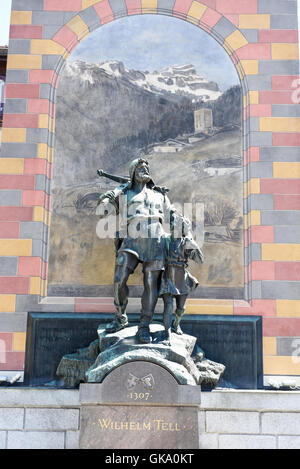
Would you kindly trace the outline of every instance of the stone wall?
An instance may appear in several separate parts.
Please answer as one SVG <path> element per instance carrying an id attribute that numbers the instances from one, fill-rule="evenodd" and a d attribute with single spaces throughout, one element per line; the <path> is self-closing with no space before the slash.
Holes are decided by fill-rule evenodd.
<path id="1" fill-rule="evenodd" d="M 260 391 L 216 390 L 211 392 L 202 392 L 199 410 L 199 434 L 200 448 L 205 449 L 300 449 L 300 391 Z M 35 389 L 25 388 L 0 388 L 0 449 L 77 449 L 79 437 L 80 407 L 78 390 Z"/>
<path id="2" fill-rule="evenodd" d="M 172 16 L 191 23 L 211 35 L 227 52 L 236 68 L 243 91 L 244 131 L 244 238 L 245 296 L 243 300 L 194 299 L 188 302 L 188 313 L 204 314 L 261 315 L 263 319 L 264 351 L 264 375 L 300 376 L 299 346 L 300 334 L 300 310 L 299 179 L 300 175 L 299 150 L 299 72 L 297 3 L 293 0 L 120 0 L 12 0 L 11 27 L 7 66 L 6 101 L 3 124 L 0 163 L 0 324 L 0 370 L 23 370 L 24 359 L 27 311 L 109 312 L 114 310 L 113 298 L 47 298 L 48 237 L 51 226 L 51 179 L 55 162 L 54 149 L 56 105 L 56 93 L 59 77 L 65 60 L 78 44 L 94 30 L 121 17 L 142 14 L 158 14 Z"/>

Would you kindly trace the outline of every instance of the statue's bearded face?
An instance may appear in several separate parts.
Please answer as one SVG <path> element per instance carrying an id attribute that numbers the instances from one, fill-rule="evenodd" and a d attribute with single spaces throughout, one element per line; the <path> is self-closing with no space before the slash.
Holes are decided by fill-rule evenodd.
<path id="1" fill-rule="evenodd" d="M 145 182 L 145 183 L 149 182 L 150 178 L 149 167 L 147 163 L 143 161 L 139 163 L 138 164 L 135 170 L 135 180 L 138 182 Z"/>

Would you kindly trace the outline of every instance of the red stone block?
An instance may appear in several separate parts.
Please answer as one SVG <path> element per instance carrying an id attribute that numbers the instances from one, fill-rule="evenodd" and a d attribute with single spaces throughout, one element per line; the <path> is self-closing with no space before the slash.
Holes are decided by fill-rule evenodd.
<path id="1" fill-rule="evenodd" d="M 300 262 L 276 262 L 275 265 L 275 279 L 278 280 L 282 280 L 299 281 L 300 279 Z"/>
<path id="2" fill-rule="evenodd" d="M 13 39 L 18 39 L 16 38 L 25 39 L 38 39 L 42 38 L 43 34 L 42 26 L 26 25 L 11 25 L 10 28 L 10 38 Z"/>
<path id="3" fill-rule="evenodd" d="M 260 43 L 250 43 L 240 48 L 235 52 L 239 59 L 244 60 L 242 59 L 249 60 L 253 59 L 256 60 L 266 60 L 271 59 L 271 46 L 270 44 Z"/>
<path id="4" fill-rule="evenodd" d="M 39 84 L 13 84 L 7 83 L 5 87 L 5 94 L 6 98 L 39 98 L 40 92 L 40 88 Z"/>
<path id="5" fill-rule="evenodd" d="M 102 24 L 104 24 L 110 21 L 114 18 L 114 15 L 109 3 L 108 0 L 103 0 L 103 1 L 99 3 L 94 5 L 94 9 L 95 9 L 100 19 Z"/>
<path id="6" fill-rule="evenodd" d="M 259 103 L 262 104 L 294 104 L 292 97 L 293 93 L 292 91 L 260 91 L 259 94 Z"/>
<path id="7" fill-rule="evenodd" d="M 27 106 L 28 113 L 49 114 L 50 102 L 48 99 L 28 99 Z"/>
<path id="8" fill-rule="evenodd" d="M 259 30 L 258 35 L 258 42 L 279 43 L 297 43 L 298 41 L 298 31 L 296 30 Z"/>
<path id="9" fill-rule="evenodd" d="M 3 127 L 16 128 L 38 128 L 39 123 L 39 119 L 38 115 L 34 114 L 5 114 L 4 116 L 3 123 Z"/>
<path id="10" fill-rule="evenodd" d="M 24 173 L 25 175 L 34 174 L 32 175 L 42 174 L 46 175 L 47 173 L 47 160 L 43 159 L 33 159 L 28 158 L 24 159 Z"/>
<path id="11" fill-rule="evenodd" d="M 4 357 L 3 356 L 4 352 L 12 351 L 13 337 L 13 333 L 11 332 L 0 332 L 0 359 Z M 0 362 L 1 364 L 1 359 Z"/>
<path id="12" fill-rule="evenodd" d="M 212 9 L 216 9 L 216 0 L 201 0 L 201 3 L 207 6 Z"/>
<path id="13" fill-rule="evenodd" d="M 5 239 L 10 239 L 19 238 L 20 229 L 19 226 L 19 222 L 12 222 L 14 221 L 7 222 L 1 221 L 0 224 L 0 238 Z"/>
<path id="14" fill-rule="evenodd" d="M 274 195 L 274 209 L 277 210 L 300 210 L 300 195 Z"/>
<path id="15" fill-rule="evenodd" d="M 49 11 L 81 11 L 82 7 L 82 0 L 45 0 L 44 9 L 44 10 Z"/>
<path id="16" fill-rule="evenodd" d="M 250 104 L 249 107 L 249 116 L 252 117 L 271 117 L 272 115 L 272 108 L 271 104 Z"/>
<path id="17" fill-rule="evenodd" d="M 113 313 L 117 310 L 116 309 L 114 305 L 105 304 L 100 306 L 99 305 L 98 303 L 91 303 L 87 304 L 75 304 L 74 308 L 75 312 L 88 312 L 86 313 L 94 312 L 98 312 L 99 314 L 99 310 L 100 308 L 102 313 Z"/>
<path id="18" fill-rule="evenodd" d="M 54 79 L 56 75 L 56 73 L 52 70 L 30 70 L 29 73 L 29 82 L 32 83 L 46 83 L 51 84 Z"/>
<path id="19" fill-rule="evenodd" d="M 174 12 L 179 13 L 185 15 L 187 14 L 191 6 L 192 2 L 192 0 L 176 0 L 175 3 L 173 10 Z"/>
<path id="20" fill-rule="evenodd" d="M 40 275 L 42 279 L 46 280 L 48 277 L 48 263 L 43 261 L 42 262 L 42 268 L 41 273 Z"/>
<path id="21" fill-rule="evenodd" d="M 258 147 L 250 147 L 249 150 L 249 162 L 259 161 L 260 157 L 260 148 Z"/>
<path id="22" fill-rule="evenodd" d="M 260 182 L 261 193 L 278 194 L 300 194 L 300 179 L 261 179 Z"/>
<path id="23" fill-rule="evenodd" d="M 274 280 L 275 278 L 274 263 L 273 261 L 253 261 L 251 264 L 251 276 L 252 280 Z"/>
<path id="24" fill-rule="evenodd" d="M 42 267 L 42 262 L 41 258 L 37 257 L 19 257 L 18 274 L 19 276 L 30 277 L 30 276 L 39 277 L 41 273 Z"/>
<path id="25" fill-rule="evenodd" d="M 59 30 L 55 35 L 53 38 L 53 40 L 65 47 L 67 50 L 71 51 L 78 42 L 78 40 L 76 34 L 70 29 L 66 26 L 65 26 Z"/>
<path id="26" fill-rule="evenodd" d="M 35 190 L 37 191 L 29 191 L 25 190 L 27 191 L 23 191 L 22 198 L 22 202 L 23 206 L 43 206 L 45 205 L 45 201 L 47 196 L 45 192 L 43 191 Z"/>
<path id="27" fill-rule="evenodd" d="M 221 13 L 236 14 L 247 14 L 245 13 L 252 14 L 257 13 L 257 0 L 216 0 L 216 10 Z"/>
<path id="28" fill-rule="evenodd" d="M 256 225 L 258 226 L 251 226 L 250 229 L 250 238 L 252 243 L 273 243 L 274 241 L 274 227 L 272 226 Z"/>
<path id="29" fill-rule="evenodd" d="M 20 371 L 24 369 L 25 352 L 16 352 L 10 351 L 5 354 L 4 353 L 5 360 L 4 362 L 0 361 L 0 370 L 5 371 L 3 370 L 7 370 L 12 371 L 10 370 Z"/>
<path id="30" fill-rule="evenodd" d="M 126 0 L 126 3 L 128 14 L 129 15 L 142 12 L 141 11 L 141 0 Z"/>
<path id="31" fill-rule="evenodd" d="M 202 17 L 201 18 L 201 23 L 203 23 L 212 28 L 213 28 L 222 16 L 221 14 L 210 8 L 208 8 L 204 13 Z"/>
<path id="32" fill-rule="evenodd" d="M 265 300 L 255 299 L 257 300 L 252 300 L 251 304 L 247 304 L 246 302 L 237 300 L 234 301 L 234 314 L 239 315 L 261 315 L 265 317 L 271 317 L 275 316 L 276 312 L 276 300 L 268 300 L 270 299 Z"/>
<path id="33" fill-rule="evenodd" d="M 0 207 L 0 220 L 5 221 L 32 221 L 33 215 L 33 208 L 31 207 Z"/>
<path id="34" fill-rule="evenodd" d="M 272 79 L 272 89 L 275 90 L 290 90 L 294 89 L 295 90 L 300 84 L 299 76 L 294 75 L 292 76 L 281 76 L 277 75 L 279 76 L 273 76 Z"/>
<path id="35" fill-rule="evenodd" d="M 273 138 L 272 142 L 274 146 L 300 146 L 300 133 L 274 133 L 273 131 L 272 138 Z"/>
<path id="36" fill-rule="evenodd" d="M 28 294 L 29 292 L 29 278 L 21 277 L 0 277 L 0 294 Z"/>
<path id="37" fill-rule="evenodd" d="M 263 318 L 263 336 L 276 337 L 289 337 L 300 336 L 300 318 L 296 318 L 290 317 L 292 318 Z"/>
<path id="38" fill-rule="evenodd" d="M 12 175 L 0 175 L 0 189 L 33 189 L 35 183 L 34 176 Z"/>

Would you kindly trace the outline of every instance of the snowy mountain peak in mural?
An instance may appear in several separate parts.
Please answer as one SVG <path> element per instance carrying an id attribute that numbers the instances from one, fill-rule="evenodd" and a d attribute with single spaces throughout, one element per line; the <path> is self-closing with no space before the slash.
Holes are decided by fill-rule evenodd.
<path id="1" fill-rule="evenodd" d="M 76 77 L 80 76 L 82 80 L 94 84 L 98 82 L 104 74 L 112 78 L 116 78 L 127 81 L 133 85 L 141 88 L 146 91 L 163 95 L 170 94 L 180 96 L 184 96 L 190 99 L 194 102 L 200 102 L 213 101 L 219 98 L 222 94 L 216 82 L 207 80 L 204 76 L 199 75 L 194 65 L 190 64 L 180 65 L 174 65 L 161 70 L 152 72 L 129 69 L 120 61 L 116 60 L 112 60 L 97 64 L 88 62 L 81 60 L 67 63 L 65 73 L 67 75 Z"/>

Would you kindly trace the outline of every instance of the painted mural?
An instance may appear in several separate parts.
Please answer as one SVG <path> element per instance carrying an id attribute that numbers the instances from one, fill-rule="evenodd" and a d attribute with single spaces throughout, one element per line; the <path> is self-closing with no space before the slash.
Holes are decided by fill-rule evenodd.
<path id="1" fill-rule="evenodd" d="M 244 281 L 242 232 L 243 228 L 242 185 L 242 143 L 241 90 L 235 68 L 222 47 L 205 32 L 191 24 L 176 18 L 154 15 L 144 15 L 123 18 L 106 25 L 94 32 L 79 45 L 67 61 L 61 76 L 57 93 L 57 106 L 54 177 L 51 189 L 53 209 L 50 237 L 48 295 L 61 296 L 111 296 L 115 255 L 113 239 L 100 239 L 96 232 L 98 218 L 95 212 L 97 200 L 104 191 L 116 187 L 117 183 L 97 176 L 97 168 L 122 176 L 128 176 L 129 162 L 141 154 L 149 161 L 151 173 L 156 184 L 168 187 L 170 200 L 176 204 L 190 203 L 203 205 L 203 250 L 206 261 L 201 266 L 190 264 L 190 270 L 199 280 L 200 285 L 194 293 L 194 297 L 221 298 L 242 298 Z M 138 294 L 141 277 L 139 269 L 130 279 L 132 295 Z"/>

